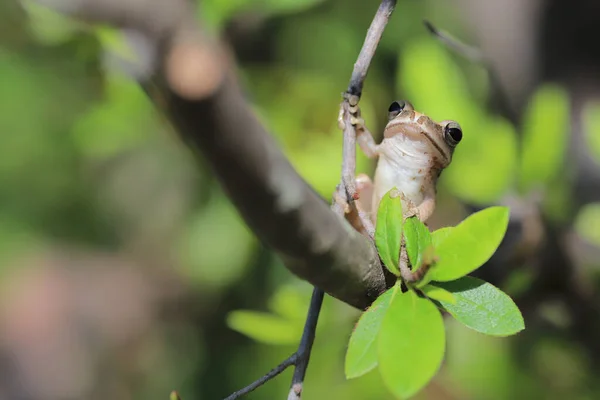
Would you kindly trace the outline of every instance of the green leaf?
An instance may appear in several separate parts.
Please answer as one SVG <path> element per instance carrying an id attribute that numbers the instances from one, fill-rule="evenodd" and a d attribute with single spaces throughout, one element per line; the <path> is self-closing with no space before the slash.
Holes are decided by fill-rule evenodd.
<path id="1" fill-rule="evenodd" d="M 345 374 L 347 379 L 355 378 L 367 373 L 377 366 L 377 352 L 376 341 L 383 319 L 392 300 L 398 289 L 396 284 L 377 298 L 370 308 L 363 313 L 358 321 L 350 338 L 345 360 Z"/>
<path id="2" fill-rule="evenodd" d="M 448 236 L 449 236 L 454 228 L 455 227 L 444 227 L 432 232 L 432 243 L 436 249 Z"/>
<path id="3" fill-rule="evenodd" d="M 590 203 L 581 207 L 575 219 L 574 227 L 576 231 L 583 239 L 596 246 L 600 246 L 600 203 Z"/>
<path id="4" fill-rule="evenodd" d="M 430 279 L 434 281 L 452 281 L 470 273 L 482 265 L 491 258 L 500 244 L 505 234 L 508 225 L 509 215 L 509 207 L 493 206 L 472 214 L 458 225 L 448 232 L 445 238 L 439 238 L 443 234 L 434 235 L 434 241 L 442 239 L 435 249 L 438 260 L 428 273 Z"/>
<path id="5" fill-rule="evenodd" d="M 431 240 L 433 248 L 432 256 L 433 260 L 437 260 L 436 251 L 437 247 L 448 237 L 454 228 L 455 227 L 443 227 L 431 233 Z M 416 287 L 422 289 L 427 286 L 432 279 L 432 274 L 428 272 L 422 279 L 415 284 Z"/>
<path id="6" fill-rule="evenodd" d="M 263 8 L 265 12 L 271 15 L 282 15 L 302 12 L 322 2 L 324 0 L 260 0 L 259 3 Z"/>
<path id="7" fill-rule="evenodd" d="M 62 44 L 75 35 L 81 30 L 83 30 L 83 23 L 70 18 L 63 14 L 45 6 L 40 4 L 34 0 L 22 0 L 20 3 L 28 15 L 30 31 L 39 42 L 48 45 L 55 45 Z"/>
<path id="8" fill-rule="evenodd" d="M 230 328 L 247 336 L 261 343 L 283 345 L 294 344 L 299 341 L 302 327 L 299 324 L 282 318 L 272 314 L 247 310 L 237 310 L 230 312 L 227 316 L 227 324 Z"/>
<path id="9" fill-rule="evenodd" d="M 249 12 L 260 15 L 267 16 L 283 15 L 297 13 L 309 9 L 323 0 L 232 0 L 225 1 L 219 0 L 205 0 L 199 2 L 198 16 L 208 20 L 209 25 L 214 29 L 222 29 L 225 22 L 238 15 Z"/>
<path id="10" fill-rule="evenodd" d="M 559 86 L 548 84 L 537 90 L 530 101 L 524 117 L 523 130 L 523 141 L 520 177 L 522 189 L 528 189 L 536 183 L 548 184 L 550 179 L 554 177 L 563 167 L 563 161 L 567 143 L 569 128 L 569 101 L 567 92 Z"/>
<path id="11" fill-rule="evenodd" d="M 394 395 L 400 398 L 406 398 L 415 394 L 425 386 L 431 380 L 438 370 L 443 359 L 445 344 L 445 331 L 442 317 L 439 311 L 431 301 L 417 296 L 415 292 L 411 290 L 402 294 L 398 293 L 393 299 L 384 318 L 378 340 L 378 349 L 379 369 L 384 382 Z"/>
<path id="12" fill-rule="evenodd" d="M 113 156 L 121 151 L 133 148 L 149 138 L 151 133 L 156 131 L 158 122 L 149 100 L 140 87 L 129 79 L 118 75 L 110 75 L 106 77 L 104 86 L 105 98 L 102 102 L 96 103 L 87 113 L 82 115 L 73 127 L 71 132 L 73 140 L 83 154 L 88 157 L 99 158 Z"/>
<path id="13" fill-rule="evenodd" d="M 95 26 L 95 32 L 99 41 L 105 49 L 120 57 L 121 59 L 132 62 L 138 62 L 138 57 L 133 49 L 126 41 L 122 31 L 108 26 Z"/>
<path id="14" fill-rule="evenodd" d="M 466 202 L 483 205 L 494 202 L 511 188 L 514 184 L 517 171 L 518 158 L 517 147 L 518 143 L 515 127 L 507 121 L 498 117 L 485 115 L 471 125 L 467 125 L 468 119 L 463 124 L 463 119 L 453 117 L 461 124 L 464 134 L 463 139 L 457 147 L 453 157 L 451 166 L 445 170 L 440 182 L 445 188 Z"/>
<path id="15" fill-rule="evenodd" d="M 426 296 L 433 300 L 437 300 L 441 302 L 444 302 L 452 304 L 456 304 L 456 299 L 452 293 L 440 287 L 431 285 L 427 285 L 421 288 L 421 289 Z"/>
<path id="16" fill-rule="evenodd" d="M 443 307 L 447 311 L 457 320 L 473 330 L 490 335 L 499 336 L 506 336 L 514 334 L 524 329 L 525 327 L 523 318 L 517 306 L 507 294 L 489 283 L 479 279 L 467 276 L 451 282 L 435 283 L 435 285 L 453 293 L 457 303 L 452 304 L 441 299 L 437 299 Z"/>
<path id="17" fill-rule="evenodd" d="M 582 115 L 583 130 L 585 137 L 587 146 L 591 155 L 593 156 L 596 162 L 600 162 L 600 102 L 596 100 L 586 102 L 583 108 Z"/>
<path id="18" fill-rule="evenodd" d="M 382 260 L 389 271 L 398 276 L 399 275 L 398 262 L 401 244 L 402 226 L 402 208 L 400 196 L 391 197 L 391 193 L 397 193 L 397 189 L 393 188 L 385 194 L 380 203 L 377 214 L 377 222 L 375 236 L 376 247 Z"/>
<path id="19" fill-rule="evenodd" d="M 459 122 L 465 135 L 454 153 L 451 167 L 446 169 L 439 183 L 462 199 L 474 204 L 486 204 L 495 200 L 505 192 L 513 183 L 517 161 L 517 137 L 514 127 L 505 120 L 489 114 L 485 108 L 483 98 L 473 96 L 468 82 L 473 82 L 473 74 L 466 76 L 465 70 L 458 65 L 453 57 L 441 43 L 433 38 L 426 36 L 410 40 L 399 55 L 398 66 L 397 90 L 405 94 L 416 108 L 427 111 L 428 115 L 438 121 L 452 119 Z"/>
<path id="20" fill-rule="evenodd" d="M 408 256 L 412 266 L 412 270 L 416 270 L 421 267 L 423 260 L 423 255 L 425 251 L 432 243 L 431 233 L 424 223 L 415 217 L 412 217 L 407 219 L 404 223 L 403 229 L 405 237 L 405 243 Z"/>

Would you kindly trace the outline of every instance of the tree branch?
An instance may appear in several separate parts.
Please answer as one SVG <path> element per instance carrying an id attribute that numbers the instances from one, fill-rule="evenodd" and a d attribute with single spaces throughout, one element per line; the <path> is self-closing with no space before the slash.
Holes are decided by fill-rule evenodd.
<path id="1" fill-rule="evenodd" d="M 337 188 L 337 197 L 335 194 L 331 207 L 334 212 L 342 218 L 345 214 L 345 209 L 338 200 L 345 199 L 351 204 L 356 195 L 354 184 L 356 161 L 356 134 L 355 127 L 351 124 L 349 108 L 358 104 L 367 72 L 386 25 L 397 1 L 383 0 L 371 24 L 353 70 L 348 88 L 342 104 L 342 117 L 344 122 L 343 137 L 343 157 L 341 177 L 341 181 Z M 324 294 L 321 288 L 315 287 L 312 294 L 310 305 L 301 340 L 297 351 L 273 370 L 246 387 L 230 396 L 225 400 L 233 400 L 244 394 L 248 393 L 276 376 L 292 364 L 296 366 L 287 400 L 300 400 L 303 390 L 303 384 L 311 353 Z"/>
<path id="2" fill-rule="evenodd" d="M 46 4 L 80 18 L 108 23 L 143 33 L 155 47 L 158 61 L 152 81 L 142 82 L 153 100 L 166 110 L 177 131 L 185 142 L 204 156 L 227 193 L 247 223 L 261 239 L 279 254 L 290 271 L 331 295 L 357 308 L 364 309 L 386 288 L 385 277 L 375 248 L 369 240 L 357 232 L 339 215 L 331 211 L 325 201 L 298 175 L 272 138 L 258 121 L 243 98 L 232 73 L 229 56 L 204 35 L 193 19 L 194 14 L 186 0 L 172 0 L 167 3 L 157 0 L 40 0 Z"/>

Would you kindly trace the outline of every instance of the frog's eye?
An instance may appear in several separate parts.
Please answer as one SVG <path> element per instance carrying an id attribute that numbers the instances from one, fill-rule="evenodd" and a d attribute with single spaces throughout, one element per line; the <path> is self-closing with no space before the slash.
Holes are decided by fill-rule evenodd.
<path id="1" fill-rule="evenodd" d="M 394 118 L 398 115 L 404 110 L 406 109 L 411 110 L 413 109 L 412 105 L 408 102 L 403 100 L 399 100 L 392 102 L 388 110 L 388 117 L 390 120 Z"/>
<path id="2" fill-rule="evenodd" d="M 453 147 L 457 145 L 461 140 L 463 135 L 462 130 L 460 126 L 457 122 L 452 121 L 445 125 L 444 130 L 444 137 L 446 141 L 449 145 Z"/>

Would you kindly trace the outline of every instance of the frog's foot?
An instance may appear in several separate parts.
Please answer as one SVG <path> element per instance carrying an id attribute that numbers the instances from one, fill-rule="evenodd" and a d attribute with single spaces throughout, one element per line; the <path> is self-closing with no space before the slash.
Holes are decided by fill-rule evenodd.
<path id="1" fill-rule="evenodd" d="M 403 205 L 403 220 L 405 220 L 412 217 L 417 217 L 420 221 L 420 213 L 418 207 L 415 206 L 413 202 L 409 199 L 402 193 L 400 195 Z"/>
<path id="2" fill-rule="evenodd" d="M 403 219 L 405 220 L 412 217 L 415 217 L 420 220 L 420 216 L 419 209 L 415 207 L 413 207 L 406 210 L 403 210 Z"/>
<path id="3" fill-rule="evenodd" d="M 357 128 L 357 129 L 366 130 L 364 118 L 360 117 L 351 116 L 350 120 L 351 124 Z"/>
<path id="4" fill-rule="evenodd" d="M 361 112 L 357 103 L 356 105 L 352 106 L 348 106 L 348 110 L 350 114 L 350 121 L 352 125 L 359 129 L 365 129 L 365 122 L 361 116 Z M 344 105 L 342 104 L 339 111 L 337 120 L 338 124 L 338 127 L 341 131 L 345 129 L 346 125 L 344 121 Z"/>

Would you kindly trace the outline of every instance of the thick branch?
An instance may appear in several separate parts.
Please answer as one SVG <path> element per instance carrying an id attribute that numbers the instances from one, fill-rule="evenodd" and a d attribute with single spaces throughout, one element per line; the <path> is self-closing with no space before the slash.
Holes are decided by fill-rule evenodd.
<path id="1" fill-rule="evenodd" d="M 185 142 L 201 152 L 212 168 L 228 195 L 248 224 L 263 241 L 278 252 L 292 272 L 331 295 L 357 308 L 364 309 L 386 288 L 384 276 L 375 248 L 369 240 L 357 232 L 341 217 L 330 210 L 327 204 L 295 171 L 272 138 L 252 113 L 231 74 L 228 59 L 204 36 L 191 19 L 192 13 L 184 0 L 169 1 L 170 10 L 165 13 L 163 3 L 156 0 L 44 0 L 45 3 L 57 6 L 62 10 L 90 20 L 101 21 L 140 31 L 150 37 L 159 55 L 160 67 L 151 86 L 146 83 L 147 90 L 155 101 L 166 109 L 177 131 Z"/>

